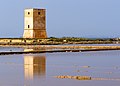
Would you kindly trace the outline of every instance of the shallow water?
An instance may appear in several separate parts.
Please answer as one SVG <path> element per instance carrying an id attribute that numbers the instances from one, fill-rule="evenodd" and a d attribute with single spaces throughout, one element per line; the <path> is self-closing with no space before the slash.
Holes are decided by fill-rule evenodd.
<path id="1" fill-rule="evenodd" d="M 15 55 L 10 55 L 0 56 L 0 86 L 119 86 L 120 84 L 120 80 L 116 80 L 116 79 L 120 79 L 120 51 L 96 51 L 92 52 L 80 52 L 74 53 L 70 52 L 64 53 L 53 53 L 35 54 Z M 86 81 L 88 80 L 83 81 L 71 79 L 61 79 L 55 78 L 53 77 L 58 75 L 62 75 L 79 76 L 90 76 L 93 78 L 101 78 L 114 79 L 112 80 L 94 80 Z"/>

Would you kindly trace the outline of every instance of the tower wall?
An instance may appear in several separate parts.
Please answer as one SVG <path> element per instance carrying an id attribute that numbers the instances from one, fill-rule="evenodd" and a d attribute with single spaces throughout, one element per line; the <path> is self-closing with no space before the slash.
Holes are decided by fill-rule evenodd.
<path id="1" fill-rule="evenodd" d="M 47 38 L 46 25 L 46 10 L 44 9 L 26 9 L 25 11 L 24 26 L 24 31 L 23 38 Z"/>

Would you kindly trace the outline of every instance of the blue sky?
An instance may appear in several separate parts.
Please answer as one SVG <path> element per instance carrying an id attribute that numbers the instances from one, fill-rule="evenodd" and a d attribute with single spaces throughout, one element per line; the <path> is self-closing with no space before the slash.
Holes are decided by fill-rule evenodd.
<path id="1" fill-rule="evenodd" d="M 0 37 L 22 37 L 23 32 L 24 28 L 24 9 L 27 8 L 46 8 L 47 10 L 47 32 L 49 37 L 53 36 L 56 37 L 61 37 L 65 36 L 74 37 L 120 37 L 120 0 L 1 0 L 0 3 Z"/>

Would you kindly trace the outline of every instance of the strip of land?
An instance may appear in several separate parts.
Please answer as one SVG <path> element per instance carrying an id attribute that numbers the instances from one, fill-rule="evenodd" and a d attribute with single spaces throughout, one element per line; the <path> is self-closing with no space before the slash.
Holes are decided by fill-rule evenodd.
<path id="1" fill-rule="evenodd" d="M 66 45 L 0 45 L 0 47 L 12 47 L 23 48 L 27 49 L 25 48 L 29 49 L 33 49 L 35 48 L 38 49 L 36 48 L 41 49 L 120 49 L 120 46 L 100 46 L 96 45 L 98 46 L 88 45 L 68 45 L 70 46 Z"/>
<path id="2" fill-rule="evenodd" d="M 104 48 L 100 47 L 101 48 L 97 48 L 83 49 L 76 49 L 78 48 L 74 49 L 76 48 L 72 49 L 73 48 L 70 49 L 67 47 L 68 48 L 64 47 L 66 49 L 61 49 L 47 50 L 33 50 L 31 51 L 30 49 L 30 52 L 28 48 L 28 51 L 12 52 L 13 51 L 7 52 L 0 52 L 0 55 L 4 55 L 17 54 L 29 54 L 42 53 L 49 53 L 62 52 L 81 52 L 94 51 L 100 51 L 113 50 L 120 50 L 120 48 L 119 47 L 115 47 L 111 46 L 113 47 L 108 47 Z"/>
<path id="3" fill-rule="evenodd" d="M 64 79 L 68 79 L 81 80 L 114 80 L 117 81 L 115 80 L 120 81 L 120 79 L 107 78 L 93 78 L 89 76 L 72 76 L 66 75 L 62 75 L 60 76 L 55 76 L 55 78 Z"/>
<path id="4" fill-rule="evenodd" d="M 115 44 L 118 43 L 116 44 L 120 43 L 120 39 L 118 38 L 86 38 L 72 37 L 63 37 L 61 38 L 51 37 L 49 38 L 44 39 L 38 38 L 0 38 L 0 45 L 53 45 L 68 44 Z"/>

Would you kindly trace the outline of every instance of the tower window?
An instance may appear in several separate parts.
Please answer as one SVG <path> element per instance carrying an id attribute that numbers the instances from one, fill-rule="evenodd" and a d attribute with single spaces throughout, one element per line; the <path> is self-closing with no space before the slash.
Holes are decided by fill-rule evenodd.
<path id="1" fill-rule="evenodd" d="M 28 16 L 30 13 L 31 12 L 28 12 Z"/>
<path id="2" fill-rule="evenodd" d="M 40 15 L 40 12 L 38 12 L 38 15 Z"/>
<path id="3" fill-rule="evenodd" d="M 30 28 L 30 25 L 28 25 L 28 28 Z"/>

